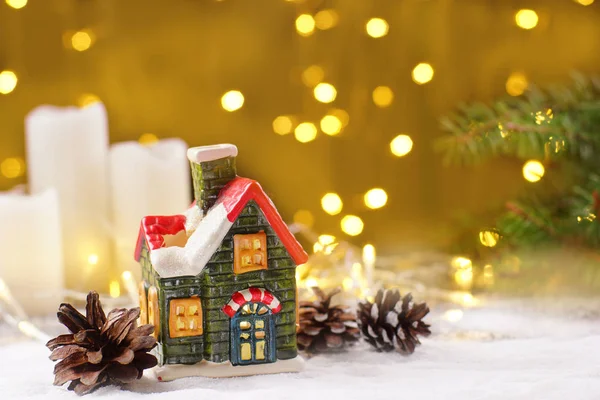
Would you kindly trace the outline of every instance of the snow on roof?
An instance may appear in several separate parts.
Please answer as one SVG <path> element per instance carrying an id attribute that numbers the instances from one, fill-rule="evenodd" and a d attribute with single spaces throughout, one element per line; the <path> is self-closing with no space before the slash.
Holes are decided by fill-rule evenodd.
<path id="1" fill-rule="evenodd" d="M 219 144 L 217 145 L 203 146 L 195 147 L 188 149 L 187 154 L 189 160 L 194 163 L 198 163 L 210 161 L 228 157 L 236 157 L 238 153 L 238 150 L 236 146 L 232 144 Z"/>
<path id="2" fill-rule="evenodd" d="M 171 217 L 147 217 L 143 219 L 135 260 L 139 260 L 143 239 L 147 241 L 150 252 L 150 256 L 153 267 L 161 277 L 194 276 L 202 271 L 249 200 L 254 200 L 260 208 L 268 221 L 294 261 L 298 265 L 305 263 L 308 257 L 306 253 L 285 224 L 272 202 L 256 181 L 247 178 L 237 177 L 227 184 L 222 190 L 216 203 L 200 220 L 184 247 L 164 247 L 164 239 L 149 235 L 158 234 L 163 231 L 167 234 L 175 234 L 186 227 L 186 217 L 182 215 Z M 154 225 L 165 223 L 165 227 L 161 229 Z"/>

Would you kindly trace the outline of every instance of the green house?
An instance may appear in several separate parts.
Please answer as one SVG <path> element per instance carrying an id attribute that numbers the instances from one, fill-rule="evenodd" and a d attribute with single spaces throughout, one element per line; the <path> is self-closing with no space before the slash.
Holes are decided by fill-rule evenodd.
<path id="1" fill-rule="evenodd" d="M 159 380 L 168 380 L 189 375 L 220 376 L 246 375 L 300 370 L 302 363 L 297 353 L 296 340 L 297 297 L 295 267 L 306 262 L 307 255 L 281 218 L 274 205 L 256 181 L 236 176 L 235 163 L 237 148 L 231 144 L 191 148 L 187 155 L 191 162 L 196 201 L 185 213 L 172 216 L 148 216 L 142 220 L 135 257 L 141 264 L 143 278 L 139 290 L 142 323 L 154 323 L 158 345 L 156 350 L 159 363 L 156 373 Z"/>

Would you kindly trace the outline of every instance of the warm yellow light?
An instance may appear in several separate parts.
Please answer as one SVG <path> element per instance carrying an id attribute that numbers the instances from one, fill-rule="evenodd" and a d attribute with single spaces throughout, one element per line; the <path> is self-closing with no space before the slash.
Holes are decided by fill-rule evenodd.
<path id="1" fill-rule="evenodd" d="M 493 285 L 494 281 L 494 275 L 493 266 L 489 264 L 488 264 L 484 266 L 483 271 L 483 283 L 486 285 Z"/>
<path id="2" fill-rule="evenodd" d="M 120 283 L 117 281 L 111 281 L 109 285 L 109 293 L 112 298 L 117 298 L 120 296 L 121 292 L 120 287 Z"/>
<path id="3" fill-rule="evenodd" d="M 353 288 L 354 284 L 354 282 L 352 278 L 350 277 L 345 277 L 342 282 L 342 286 L 345 291 L 351 290 Z"/>
<path id="4" fill-rule="evenodd" d="M 537 111 L 535 114 L 535 121 L 537 125 L 541 125 L 544 123 L 550 124 L 553 119 L 554 115 L 553 116 L 553 111 L 550 107 L 544 111 Z M 552 137 L 549 138 L 552 139 Z"/>
<path id="5" fill-rule="evenodd" d="M 472 261 L 469 259 L 465 257 L 459 256 L 457 256 L 452 258 L 451 263 L 452 267 L 460 269 L 469 268 L 473 267 L 472 266 Z"/>
<path id="6" fill-rule="evenodd" d="M 529 30 L 534 28 L 538 25 L 539 18 L 537 14 L 534 10 L 528 9 L 520 9 L 515 15 L 515 21 L 518 26 L 523 29 Z"/>
<path id="7" fill-rule="evenodd" d="M 367 22 L 366 26 L 366 30 L 368 35 L 374 38 L 380 38 L 388 34 L 389 28 L 387 21 L 381 18 L 372 18 Z"/>
<path id="8" fill-rule="evenodd" d="M 460 321 L 463 317 L 464 313 L 461 309 L 450 309 L 445 312 L 443 316 L 444 319 L 451 322 L 456 322 Z"/>
<path id="9" fill-rule="evenodd" d="M 347 215 L 342 218 L 340 225 L 343 232 L 351 236 L 356 236 L 362 233 L 364 228 L 364 224 L 361 218 L 357 216 L 353 215 Z"/>
<path id="10" fill-rule="evenodd" d="M 508 78 L 506 84 L 506 90 L 509 95 L 514 96 L 518 96 L 524 93 L 527 88 L 529 84 L 526 76 L 521 72 L 513 72 Z"/>
<path id="11" fill-rule="evenodd" d="M 455 271 L 454 278 L 458 286 L 462 288 L 470 288 L 472 284 L 473 278 L 473 271 L 471 267 L 467 268 L 461 269 Z"/>
<path id="12" fill-rule="evenodd" d="M 334 244 L 336 239 L 335 236 L 327 234 L 323 234 L 318 237 L 319 244 L 320 243 L 323 245 L 329 245 Z"/>
<path id="13" fill-rule="evenodd" d="M 159 141 L 158 137 L 154 134 L 150 133 L 145 133 L 139 136 L 138 142 L 143 145 L 150 145 L 154 144 Z"/>
<path id="14" fill-rule="evenodd" d="M 293 129 L 293 123 L 292 119 L 288 116 L 277 116 L 273 121 L 272 125 L 274 132 L 280 135 L 285 135 L 291 133 Z"/>
<path id="15" fill-rule="evenodd" d="M 129 271 L 124 271 L 122 274 L 122 279 L 125 281 L 130 281 L 133 277 L 131 272 Z"/>
<path id="16" fill-rule="evenodd" d="M 590 5 L 594 3 L 594 0 L 573 0 L 576 2 L 584 6 L 586 6 Z"/>
<path id="17" fill-rule="evenodd" d="M 4 177 L 11 179 L 16 178 L 22 176 L 25 172 L 25 161 L 20 158 L 12 157 L 4 160 L 0 165 L 0 171 Z"/>
<path id="18" fill-rule="evenodd" d="M 71 45 L 75 50 L 80 51 L 84 51 L 90 48 L 93 42 L 93 36 L 90 30 L 83 30 L 74 33 L 71 38 Z"/>
<path id="19" fill-rule="evenodd" d="M 310 211 L 306 210 L 299 210 L 294 214 L 293 219 L 294 223 L 303 225 L 307 227 L 307 228 L 311 228 L 313 226 L 314 222 L 314 217 L 313 215 Z"/>
<path id="20" fill-rule="evenodd" d="M 326 115 L 321 119 L 320 124 L 321 129 L 325 134 L 333 136 L 339 134 L 342 128 L 342 123 L 338 117 L 331 115 Z"/>
<path id="21" fill-rule="evenodd" d="M 393 91 L 389 87 L 385 86 L 379 86 L 373 90 L 372 97 L 373 101 L 377 106 L 382 108 L 387 107 L 392 103 L 394 96 Z"/>
<path id="22" fill-rule="evenodd" d="M 374 264 L 376 259 L 376 251 L 375 247 L 371 244 L 367 244 L 363 247 L 362 258 L 363 262 L 366 264 Z"/>
<path id="23" fill-rule="evenodd" d="M 328 83 L 320 83 L 313 89 L 315 99 L 323 103 L 330 103 L 334 101 L 337 95 L 337 91 L 335 87 Z"/>
<path id="24" fill-rule="evenodd" d="M 321 202 L 322 207 L 325 212 L 331 215 L 336 215 L 341 212 L 343 207 L 343 203 L 339 195 L 335 193 L 327 193 L 322 197 Z"/>
<path id="25" fill-rule="evenodd" d="M 90 254 L 88 257 L 88 263 L 91 265 L 97 265 L 99 260 L 99 256 L 96 254 Z"/>
<path id="26" fill-rule="evenodd" d="M 296 29 L 298 33 L 302 36 L 310 36 L 314 32 L 315 26 L 315 20 L 311 15 L 307 14 L 303 14 L 298 16 L 295 22 Z"/>
<path id="27" fill-rule="evenodd" d="M 432 80 L 434 73 L 434 69 L 430 64 L 426 63 L 420 63 L 412 70 L 412 78 L 415 83 L 420 84 L 424 84 Z"/>
<path id="28" fill-rule="evenodd" d="M 221 104 L 223 108 L 227 111 L 231 112 L 235 111 L 239 109 L 243 106 L 245 100 L 243 95 L 240 91 L 236 90 L 232 90 L 227 92 L 222 96 L 221 100 Z"/>
<path id="29" fill-rule="evenodd" d="M 327 9 L 318 12 L 314 18 L 316 27 L 321 30 L 325 30 L 330 29 L 337 25 L 339 17 L 336 11 L 331 9 Z"/>
<path id="30" fill-rule="evenodd" d="M 87 93 L 81 95 L 78 99 L 77 104 L 81 107 L 86 107 L 93 104 L 100 102 L 100 98 L 97 96 L 93 94 Z"/>
<path id="31" fill-rule="evenodd" d="M 316 138 L 318 132 L 316 126 L 312 123 L 307 122 L 303 122 L 296 127 L 294 131 L 295 138 L 301 143 L 306 143 L 312 141 Z"/>
<path id="32" fill-rule="evenodd" d="M 500 235 L 496 232 L 494 231 L 484 230 L 479 232 L 479 237 L 480 243 L 484 246 L 488 247 L 492 247 L 496 246 L 500 238 Z"/>
<path id="33" fill-rule="evenodd" d="M 0 94 L 7 94 L 12 92 L 15 88 L 17 84 L 18 80 L 17 76 L 13 71 L 9 70 L 5 70 L 0 73 Z"/>
<path id="34" fill-rule="evenodd" d="M 387 202 L 388 198 L 387 194 L 384 189 L 380 188 L 373 188 L 366 192 L 364 196 L 364 200 L 365 204 L 368 208 L 374 209 L 378 209 L 384 206 Z"/>
<path id="35" fill-rule="evenodd" d="M 409 135 L 401 134 L 394 138 L 390 143 L 390 147 L 391 151 L 395 156 L 400 157 L 407 155 L 411 151 L 413 146 L 413 142 Z"/>
<path id="36" fill-rule="evenodd" d="M 538 182 L 544 175 L 545 169 L 542 163 L 536 160 L 528 160 L 524 165 L 522 171 L 525 179 L 530 182 Z"/>
<path id="37" fill-rule="evenodd" d="M 15 9 L 20 9 L 26 6 L 28 2 L 28 0 L 6 0 L 6 4 L 11 7 Z"/>
<path id="38" fill-rule="evenodd" d="M 305 285 L 307 288 L 318 287 L 318 281 L 314 278 L 307 278 L 305 281 Z"/>
<path id="39" fill-rule="evenodd" d="M 342 127 L 346 127 L 348 125 L 349 121 L 349 115 L 345 110 L 341 109 L 333 108 L 335 109 L 331 109 L 328 113 L 328 115 L 332 115 L 336 117 L 341 121 L 342 125 Z"/>
<path id="40" fill-rule="evenodd" d="M 311 65 L 302 72 L 301 77 L 303 84 L 310 88 L 314 87 L 318 84 L 324 79 L 325 73 L 322 67 L 318 65 Z"/>

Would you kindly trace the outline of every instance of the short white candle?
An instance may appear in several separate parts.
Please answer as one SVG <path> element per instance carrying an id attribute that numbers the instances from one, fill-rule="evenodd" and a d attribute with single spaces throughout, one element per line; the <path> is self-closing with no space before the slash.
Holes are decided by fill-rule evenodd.
<path id="1" fill-rule="evenodd" d="M 136 242 L 141 220 L 146 215 L 167 215 L 180 214 L 188 208 L 191 202 L 191 183 L 189 162 L 186 155 L 188 146 L 181 139 L 165 139 L 149 145 L 143 145 L 136 142 L 124 142 L 113 145 L 110 150 L 110 174 L 112 219 L 118 264 L 121 271 L 133 271 L 135 277 L 139 277 L 139 269 L 133 258 Z"/>
<path id="2" fill-rule="evenodd" d="M 85 108 L 41 106 L 32 111 L 26 118 L 26 136 L 30 190 L 33 195 L 54 187 L 58 192 L 63 237 L 66 283 L 69 288 L 81 291 L 93 289 L 107 292 L 112 263 L 110 257 L 108 198 L 108 128 L 105 108 L 100 102 Z"/>
<path id="3" fill-rule="evenodd" d="M 0 277 L 8 287 L 13 295 L 28 315 L 43 315 L 55 312 L 62 300 L 64 284 L 60 217 L 56 190 L 49 190 L 39 195 L 31 196 L 16 194 L 0 194 L 0 252 Z"/>

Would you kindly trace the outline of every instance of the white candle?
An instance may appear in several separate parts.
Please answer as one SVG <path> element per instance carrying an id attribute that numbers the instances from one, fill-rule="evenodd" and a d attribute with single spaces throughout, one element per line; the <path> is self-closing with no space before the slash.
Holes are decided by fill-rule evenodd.
<path id="1" fill-rule="evenodd" d="M 0 276 L 14 297 L 28 315 L 42 315 L 55 312 L 62 300 L 63 288 L 63 263 L 61 233 L 59 214 L 58 197 L 55 190 L 49 190 L 39 195 L 31 196 L 16 194 L 0 194 Z"/>
<path id="2" fill-rule="evenodd" d="M 26 135 L 30 190 L 32 194 L 40 193 L 50 188 L 56 188 L 58 194 L 62 228 L 66 283 L 69 288 L 81 291 L 93 289 L 100 291 L 107 291 L 111 265 L 110 253 L 108 202 L 108 128 L 105 108 L 100 102 L 82 109 L 73 107 L 65 108 L 42 106 L 35 109 L 26 117 Z"/>
<path id="3" fill-rule="evenodd" d="M 186 153 L 188 148 L 185 142 L 179 139 L 165 139 L 150 145 L 142 145 L 137 142 L 124 142 L 113 145 L 110 150 L 111 209 L 118 264 L 121 271 L 131 271 L 139 278 L 139 269 L 133 258 L 136 242 L 141 220 L 146 215 L 167 215 L 180 214 L 188 208 L 191 202 L 190 168 Z"/>

